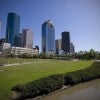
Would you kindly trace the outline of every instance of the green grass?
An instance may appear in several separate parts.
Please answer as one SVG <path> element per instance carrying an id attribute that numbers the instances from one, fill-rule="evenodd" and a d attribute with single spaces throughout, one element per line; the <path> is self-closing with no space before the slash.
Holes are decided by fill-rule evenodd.
<path id="1" fill-rule="evenodd" d="M 27 59 L 15 58 L 11 58 L 7 59 L 3 58 L 0 58 L 0 62 L 4 62 L 2 63 L 7 64 L 19 63 L 23 63 L 27 61 L 28 62 L 38 61 L 37 60 L 37 59 L 32 60 L 34 59 Z"/>
<path id="2" fill-rule="evenodd" d="M 25 83 L 30 81 L 39 79 L 39 78 L 48 76 L 54 74 L 62 74 L 73 71 L 86 68 L 92 65 L 93 61 L 70 61 L 54 60 L 44 60 L 42 59 L 38 61 L 35 60 L 36 63 L 29 64 L 23 65 L 14 66 L 4 67 L 0 68 L 1 69 L 0 72 L 0 100 L 6 100 L 10 99 L 11 92 L 10 91 L 11 88 L 16 85 L 19 84 Z M 34 61 L 33 59 L 29 59 L 24 61 L 30 61 L 30 62 Z"/>

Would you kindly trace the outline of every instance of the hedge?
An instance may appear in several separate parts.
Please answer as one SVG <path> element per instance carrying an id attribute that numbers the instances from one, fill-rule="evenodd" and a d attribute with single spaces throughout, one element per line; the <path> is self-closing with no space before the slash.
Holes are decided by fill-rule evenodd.
<path id="1" fill-rule="evenodd" d="M 19 94 L 18 95 L 16 98 L 13 99 L 23 100 L 27 98 L 34 98 L 34 97 L 42 95 L 47 94 L 58 89 L 59 89 L 65 85 L 67 86 L 68 85 L 72 85 L 87 81 L 98 78 L 100 78 L 100 62 L 94 62 L 91 67 L 89 67 L 85 69 L 78 70 L 73 72 L 70 72 L 66 74 L 60 75 L 55 75 L 49 76 L 45 78 L 42 78 L 38 80 L 24 84 L 18 85 L 12 88 L 11 91 L 14 91 Z"/>
<path id="2" fill-rule="evenodd" d="M 62 88 L 65 82 L 64 76 L 62 75 L 53 75 L 51 76 L 47 76 L 49 77 L 39 79 L 39 80 L 28 83 L 27 84 L 19 85 L 16 86 L 11 89 L 12 91 L 16 91 L 19 95 L 18 94 L 18 98 L 15 99 L 22 100 L 26 98 L 32 98 L 40 95 L 47 94 L 53 91 L 61 88 L 61 86 Z"/>
<path id="3" fill-rule="evenodd" d="M 88 81 L 93 79 L 100 78 L 100 62 L 96 62 L 92 64 L 92 66 L 85 69 L 79 70 L 72 72 L 67 73 L 65 76 L 65 85 L 70 85 L 68 84 L 72 85 L 84 82 Z"/>

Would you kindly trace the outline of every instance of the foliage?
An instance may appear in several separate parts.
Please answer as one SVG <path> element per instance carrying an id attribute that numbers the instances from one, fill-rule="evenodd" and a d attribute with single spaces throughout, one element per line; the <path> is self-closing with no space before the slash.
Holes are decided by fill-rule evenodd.
<path id="1" fill-rule="evenodd" d="M 11 53 L 11 48 L 7 48 L 9 49 L 4 49 L 2 53 L 2 57 L 9 58 L 9 56 Z"/>
<path id="2" fill-rule="evenodd" d="M 12 91 L 17 90 L 15 91 L 20 92 L 20 96 L 16 99 L 20 99 L 21 100 L 26 98 L 35 97 L 39 95 L 47 94 L 55 90 L 59 89 L 63 86 L 64 82 L 64 76 L 62 75 L 53 75 L 51 76 L 47 76 L 49 77 L 39 79 L 39 80 L 28 83 L 23 85 L 19 85 L 11 89 Z"/>
<path id="3" fill-rule="evenodd" d="M 100 59 L 100 52 L 98 52 L 93 49 L 89 50 L 91 51 L 81 51 L 77 53 L 74 54 L 74 58 L 79 59 L 87 60 Z"/>
<path id="4" fill-rule="evenodd" d="M 33 58 L 39 58 L 39 55 L 37 54 L 33 54 Z"/>
<path id="5" fill-rule="evenodd" d="M 100 78 L 100 62 L 97 62 L 93 63 L 91 67 L 81 70 L 78 70 L 74 72 L 70 72 L 67 74 L 65 76 L 66 85 L 70 84 L 71 85 L 77 84 L 83 82 L 91 80 L 96 78 Z"/>
<path id="6" fill-rule="evenodd" d="M 40 53 L 39 56 L 39 58 L 46 59 L 46 54 L 44 53 Z"/>
<path id="7" fill-rule="evenodd" d="M 32 58 L 34 56 L 32 55 L 27 53 L 23 53 L 18 57 L 23 58 Z"/>

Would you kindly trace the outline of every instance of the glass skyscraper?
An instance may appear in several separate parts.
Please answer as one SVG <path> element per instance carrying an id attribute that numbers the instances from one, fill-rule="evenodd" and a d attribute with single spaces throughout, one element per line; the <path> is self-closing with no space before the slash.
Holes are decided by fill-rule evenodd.
<path id="1" fill-rule="evenodd" d="M 47 53 L 45 54 L 49 54 L 53 53 L 54 55 L 55 51 L 55 32 L 53 22 L 52 24 L 51 20 L 48 20 L 42 24 L 42 52 Z"/>
<path id="2" fill-rule="evenodd" d="M 6 33 L 6 37 L 7 43 L 8 41 L 11 45 L 12 46 L 16 46 L 17 42 L 16 44 L 17 40 L 15 43 L 15 38 L 16 38 L 20 31 L 20 16 L 19 16 L 14 13 L 8 13 L 7 22 Z"/>
<path id="3" fill-rule="evenodd" d="M 66 32 L 62 32 L 62 49 L 64 52 L 65 53 L 70 53 L 70 33 L 65 31 Z"/>

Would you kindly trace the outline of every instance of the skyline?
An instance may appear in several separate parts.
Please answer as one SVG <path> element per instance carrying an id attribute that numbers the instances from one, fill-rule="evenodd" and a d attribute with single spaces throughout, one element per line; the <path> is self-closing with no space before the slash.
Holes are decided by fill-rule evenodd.
<path id="1" fill-rule="evenodd" d="M 55 30 L 55 34 L 56 38 L 54 39 L 61 39 L 61 33 L 64 31 L 69 31 L 71 36 L 70 36 L 75 46 L 75 51 L 85 50 L 89 50 L 92 48 L 98 51 L 100 51 L 100 38 L 99 40 L 100 34 L 100 12 L 99 14 L 100 10 L 99 4 L 100 6 L 100 1 L 98 0 L 57 0 L 49 0 L 51 1 L 45 0 L 41 2 L 40 0 L 21 0 L 23 1 L 17 0 L 18 1 L 14 0 L 1 0 L 0 3 L 0 21 L 2 24 L 2 36 L 0 33 L 0 38 L 5 36 L 6 31 L 7 15 L 9 12 L 13 12 L 17 14 L 21 17 L 21 25 L 20 23 L 21 28 L 20 32 L 22 32 L 22 29 L 27 28 L 31 29 L 33 32 L 33 44 L 35 48 L 35 45 L 38 45 L 41 51 L 41 33 L 42 35 L 41 27 L 44 22 L 49 19 L 51 19 L 54 24 Z"/>

